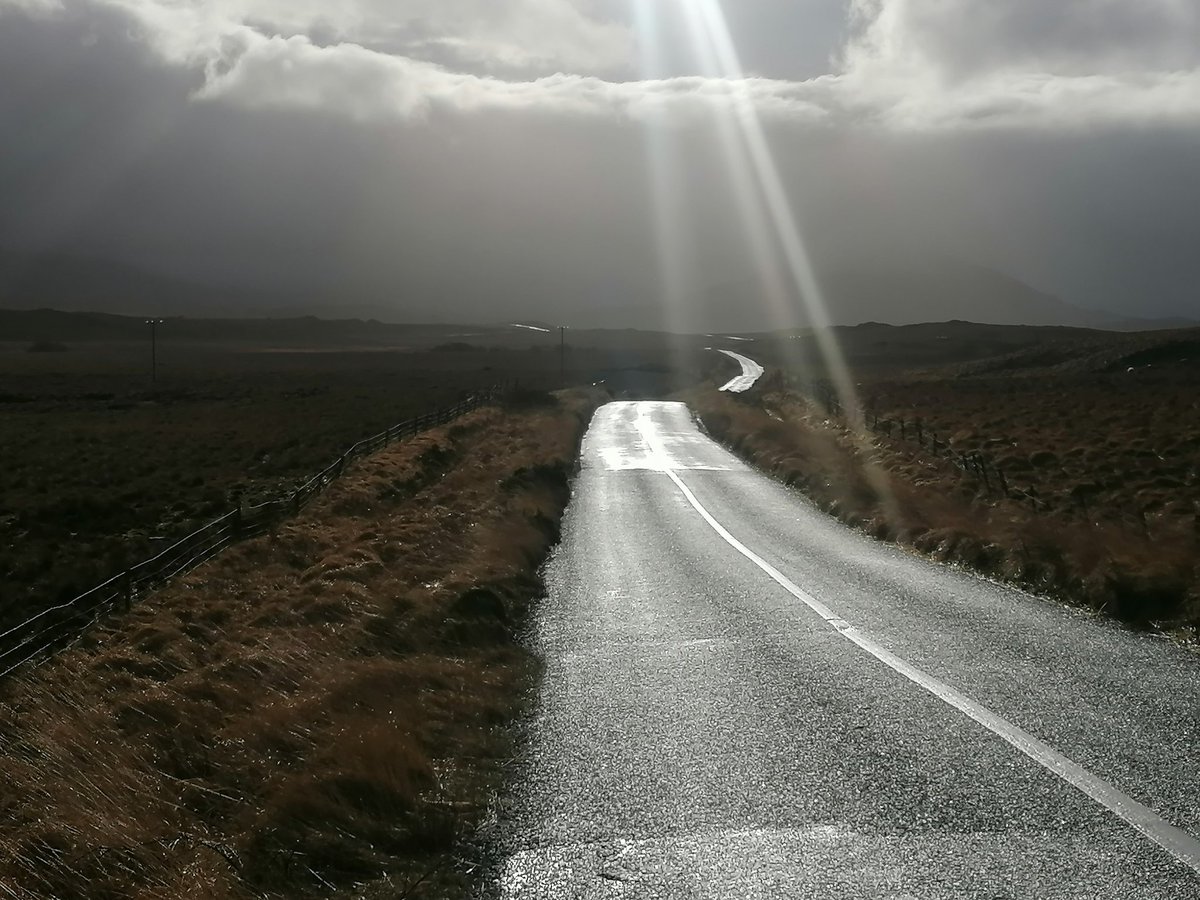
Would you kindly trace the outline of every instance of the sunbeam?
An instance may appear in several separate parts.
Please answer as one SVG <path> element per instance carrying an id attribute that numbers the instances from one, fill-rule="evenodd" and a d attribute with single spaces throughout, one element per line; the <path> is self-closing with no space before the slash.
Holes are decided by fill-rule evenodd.
<path id="1" fill-rule="evenodd" d="M 683 195 L 677 168 L 671 164 L 678 151 L 674 137 L 668 128 L 649 120 L 644 126 L 647 172 L 652 205 L 654 239 L 656 246 L 665 329 L 673 334 L 685 330 L 685 310 L 687 302 L 687 267 L 684 226 L 687 221 L 683 206 Z M 641 74 L 644 79 L 658 78 L 663 74 L 662 51 L 658 3 L 653 0 L 633 0 L 631 7 L 637 29 Z"/>
<path id="2" fill-rule="evenodd" d="M 756 196 L 761 200 L 786 264 L 786 270 L 802 303 L 815 336 L 825 370 L 839 396 L 851 422 L 857 428 L 861 423 L 861 404 L 839 345 L 830 328 L 831 324 L 825 301 L 775 161 L 769 147 L 753 100 L 746 87 L 746 78 L 718 0 L 684 0 L 684 8 L 694 31 L 704 35 L 720 74 L 728 80 L 734 110 L 732 115 L 749 168 L 757 182 Z"/>
<path id="3" fill-rule="evenodd" d="M 731 104 L 718 102 L 712 106 L 712 116 L 726 169 L 730 177 L 746 246 L 754 262 L 754 270 L 766 298 L 773 325 L 777 328 L 786 328 L 794 324 L 795 318 L 790 296 L 792 292 L 785 282 L 779 243 L 764 211 L 764 202 L 749 160 Z M 700 16 L 687 15 L 685 20 L 692 46 L 703 74 L 707 76 L 722 77 L 714 44 Z M 780 353 L 805 379 L 813 376 L 807 359 L 796 342 L 780 342 Z"/>
<path id="4" fill-rule="evenodd" d="M 718 130 L 748 241 L 772 311 L 780 323 L 790 319 L 789 286 L 800 299 L 817 344 L 821 366 L 838 396 L 851 430 L 866 451 L 870 439 L 865 427 L 861 401 L 833 328 L 822 290 L 752 97 L 719 0 L 683 0 L 682 4 L 694 48 L 701 64 L 728 83 L 731 108 L 715 111 Z M 885 473 L 868 460 L 863 471 L 891 517 L 896 514 L 896 501 Z M 783 356 L 793 356 L 803 379 L 809 376 L 810 367 L 798 352 L 790 354 L 785 350 Z M 779 281 L 780 257 L 790 285 Z"/>

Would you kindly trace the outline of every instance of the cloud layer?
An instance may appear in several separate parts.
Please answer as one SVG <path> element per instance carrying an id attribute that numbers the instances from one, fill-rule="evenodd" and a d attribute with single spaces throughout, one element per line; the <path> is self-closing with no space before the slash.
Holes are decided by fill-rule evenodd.
<path id="1" fill-rule="evenodd" d="M 194 281 L 334 298 L 369 297 L 402 308 L 404 318 L 449 314 L 486 319 L 492 307 L 541 317 L 575 309 L 615 323 L 641 322 L 669 296 L 698 311 L 707 295 L 722 309 L 731 291 L 744 300 L 730 314 L 749 315 L 770 234 L 754 233 L 738 214 L 761 188 L 732 162 L 722 139 L 739 132 L 713 110 L 757 110 L 787 198 L 820 269 L 944 255 L 993 266 L 1071 300 L 1137 314 L 1195 314 L 1200 210 L 1193 187 L 1200 104 L 1192 1 L 856 0 L 848 25 L 842 0 L 726 0 L 732 37 L 748 71 L 772 76 L 732 79 L 693 48 L 682 10 L 712 8 L 708 0 L 643 0 L 660 18 L 659 40 L 630 16 L 630 0 L 346 0 L 0 0 L 0 245 L 122 260 Z M 788 64 L 782 38 L 811 25 L 826 36 L 801 63 Z"/>
<path id="2" fill-rule="evenodd" d="M 526 0 L 498 5 L 490 0 L 361 0 L 333 5 L 307 0 L 93 0 L 128 15 L 147 46 L 165 62 L 204 73 L 196 99 L 244 107 L 331 111 L 359 120 L 420 118 L 436 111 L 463 113 L 497 110 L 669 120 L 733 103 L 750 103 L 765 117 L 806 125 L 872 127 L 899 131 L 974 130 L 989 128 L 1075 129 L 1163 124 L 1190 128 L 1200 124 L 1200 9 L 1181 0 L 1010 0 L 1000 5 L 989 0 L 853 0 L 851 36 L 828 75 L 801 81 L 735 78 L 729 72 L 640 81 L 603 76 L 634 70 L 636 35 L 629 23 L 591 13 L 572 0 Z M 53 10 L 55 0 L 0 0 L 19 9 Z"/>
<path id="3" fill-rule="evenodd" d="M 921 128 L 1033 127 L 1044 129 L 1165 123 L 1195 126 L 1200 119 L 1200 8 L 1179 0 L 1008 0 L 1002 4 L 986 0 L 854 0 L 851 11 L 858 30 L 841 55 L 840 98 L 853 107 L 857 97 L 869 117 L 896 127 Z"/>

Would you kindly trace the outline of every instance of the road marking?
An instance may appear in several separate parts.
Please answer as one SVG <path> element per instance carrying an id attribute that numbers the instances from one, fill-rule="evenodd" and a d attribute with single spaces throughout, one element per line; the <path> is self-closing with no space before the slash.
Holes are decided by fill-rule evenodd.
<path id="1" fill-rule="evenodd" d="M 962 693 L 892 653 L 840 617 L 739 541 L 713 517 L 671 467 L 657 435 L 640 408 L 636 425 L 660 464 L 660 468 L 676 485 L 690 504 L 721 538 L 829 624 L 840 634 L 883 663 L 969 717 L 1110 811 L 1193 870 L 1200 873 L 1200 841 L 1187 832 L 1169 823 L 1148 807 L 1135 800 L 1038 739 Z"/>

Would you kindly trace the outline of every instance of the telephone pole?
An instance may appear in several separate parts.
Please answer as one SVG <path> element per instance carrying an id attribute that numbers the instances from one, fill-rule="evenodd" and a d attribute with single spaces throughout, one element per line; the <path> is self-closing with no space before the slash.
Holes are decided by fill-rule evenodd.
<path id="1" fill-rule="evenodd" d="M 565 382 L 565 325 L 560 325 L 560 380 Z"/>

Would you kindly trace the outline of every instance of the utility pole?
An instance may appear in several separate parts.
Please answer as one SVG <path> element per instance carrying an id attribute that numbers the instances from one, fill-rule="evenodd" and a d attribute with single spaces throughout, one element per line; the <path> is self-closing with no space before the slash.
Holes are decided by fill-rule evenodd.
<path id="1" fill-rule="evenodd" d="M 565 325 L 560 325 L 560 380 L 565 381 Z"/>
<path id="2" fill-rule="evenodd" d="M 164 323 L 164 320 L 160 318 L 145 319 L 145 324 L 149 325 L 151 329 L 151 346 L 152 376 L 152 382 L 156 382 L 156 336 L 157 326 Z"/>

